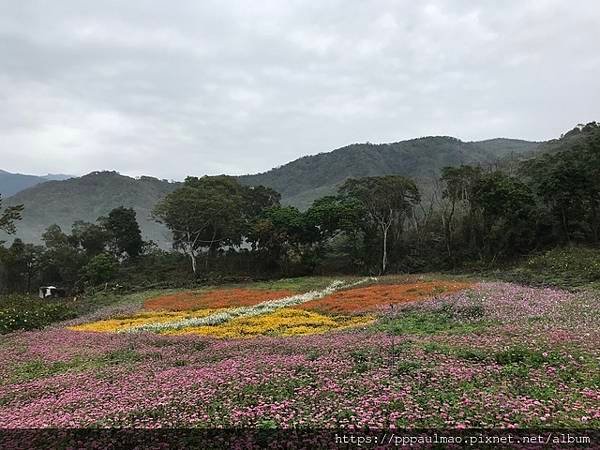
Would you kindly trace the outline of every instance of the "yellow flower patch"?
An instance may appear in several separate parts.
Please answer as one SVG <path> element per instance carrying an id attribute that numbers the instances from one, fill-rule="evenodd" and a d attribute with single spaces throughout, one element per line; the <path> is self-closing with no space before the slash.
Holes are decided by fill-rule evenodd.
<path id="1" fill-rule="evenodd" d="M 76 331 L 103 332 L 115 332 L 124 331 L 130 328 L 151 324 L 160 323 L 164 323 L 178 320 L 196 317 L 204 317 L 211 314 L 216 310 L 210 309 L 203 310 L 174 312 L 145 312 L 137 314 L 131 317 L 103 320 L 69 327 L 67 328 Z"/>
<path id="2" fill-rule="evenodd" d="M 289 308 L 283 308 L 269 314 L 256 316 L 237 318 L 218 325 L 192 327 L 176 330 L 164 330 L 162 334 L 178 335 L 185 334 L 198 334 L 221 338 L 235 338 L 254 337 L 262 335 L 285 336 L 290 336 L 325 333 L 330 331 L 370 324 L 376 319 L 372 316 L 339 316 L 331 317 L 314 312 Z"/>

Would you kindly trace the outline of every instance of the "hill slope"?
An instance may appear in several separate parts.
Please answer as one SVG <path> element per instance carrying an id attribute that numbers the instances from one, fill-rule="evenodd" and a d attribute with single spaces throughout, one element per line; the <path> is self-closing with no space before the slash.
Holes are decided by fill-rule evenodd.
<path id="1" fill-rule="evenodd" d="M 26 174 L 11 173 L 0 169 L 0 195 L 5 198 L 15 194 L 23 190 L 41 183 L 52 180 L 64 180 L 72 177 L 68 175 L 56 174 L 49 174 L 45 176 L 25 175 Z"/>
<path id="2" fill-rule="evenodd" d="M 499 139 L 477 142 L 465 142 L 449 137 L 427 137 L 389 144 L 355 144 L 326 153 L 304 157 L 280 167 L 261 174 L 238 177 L 246 185 L 263 185 L 271 187 L 281 193 L 283 203 L 305 208 L 315 199 L 335 192 L 337 186 L 349 177 L 371 176 L 397 174 L 413 177 L 425 188 L 443 167 L 464 164 L 488 164 L 512 155 L 520 156 L 534 152 L 539 144 L 520 140 Z M 169 192 L 176 188 L 178 184 L 147 177 L 135 179 L 112 172 L 95 172 L 82 177 L 61 181 L 46 182 L 20 192 L 6 200 L 6 205 L 25 204 L 24 218 L 18 225 L 18 236 L 29 242 L 38 242 L 42 233 L 49 225 L 56 223 L 66 231 L 70 230 L 73 222 L 79 220 L 93 222 L 100 216 L 121 205 L 135 209 L 145 239 L 152 239 L 165 248 L 169 245 L 170 236 L 167 230 L 150 218 L 150 213 L 155 204 Z M 10 238 L 0 235 L 0 240 Z"/>
<path id="3" fill-rule="evenodd" d="M 260 174 L 243 176 L 239 178 L 242 183 L 250 185 L 263 185 L 271 187 L 281 193 L 283 202 L 303 208 L 308 207 L 314 199 L 335 192 L 337 186 L 349 177 L 374 176 L 392 174 L 410 176 L 424 183 L 426 179 L 436 177 L 442 167 L 466 164 L 488 164 L 513 155 L 519 156 L 530 153 L 538 147 L 539 143 L 509 139 L 495 139 L 477 142 L 464 142 L 452 137 L 426 137 L 389 144 L 355 144 L 326 153 L 303 157 L 285 165 Z"/>
<path id="4" fill-rule="evenodd" d="M 143 177 L 136 179 L 121 175 L 116 172 L 94 172 L 79 178 L 74 178 L 62 181 L 50 181 L 22 191 L 5 200 L 7 205 L 24 204 L 25 208 L 22 221 L 18 223 L 18 232 L 16 236 L 28 242 L 39 242 L 41 234 L 50 225 L 56 223 L 65 231 L 70 231 L 74 221 L 79 220 L 95 222 L 98 217 L 106 214 L 112 209 L 119 206 L 132 207 L 136 210 L 138 219 L 145 239 L 152 239 L 165 245 L 169 238 L 167 230 L 150 218 L 150 213 L 155 204 L 169 192 L 176 188 L 177 184 L 149 177 Z M 0 239 L 9 239 L 4 234 Z"/>

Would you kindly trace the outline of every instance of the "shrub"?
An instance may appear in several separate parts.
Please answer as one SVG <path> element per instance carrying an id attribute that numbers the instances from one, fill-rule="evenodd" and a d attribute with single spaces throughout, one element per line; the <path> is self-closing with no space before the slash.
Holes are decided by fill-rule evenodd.
<path id="1" fill-rule="evenodd" d="M 494 358 L 496 363 L 503 366 L 516 364 L 531 367 L 539 367 L 545 364 L 557 366 L 565 363 L 565 359 L 559 354 L 555 352 L 543 352 L 526 348 L 522 346 L 514 346 L 496 353 Z"/>
<path id="2" fill-rule="evenodd" d="M 592 282 L 600 282 L 600 250 L 582 247 L 566 247 L 553 249 L 542 254 L 531 257 L 525 263 L 500 276 L 510 281 L 514 281 L 537 285 L 548 285 L 568 287 L 576 287 Z"/>
<path id="3" fill-rule="evenodd" d="M 110 281 L 115 277 L 118 269 L 118 263 L 113 256 L 103 253 L 92 258 L 88 264 L 83 268 L 86 281 L 93 285 L 96 285 Z"/>
<path id="4" fill-rule="evenodd" d="M 77 313 L 76 309 L 65 301 L 45 300 L 19 295 L 13 295 L 0 299 L 0 334 L 5 334 L 17 330 L 29 330 L 43 327 L 57 321 L 70 319 L 76 317 Z"/>

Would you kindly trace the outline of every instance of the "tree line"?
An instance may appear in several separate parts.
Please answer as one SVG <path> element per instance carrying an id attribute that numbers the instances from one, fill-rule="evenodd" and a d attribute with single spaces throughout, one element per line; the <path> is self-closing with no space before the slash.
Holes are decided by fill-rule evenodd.
<path id="1" fill-rule="evenodd" d="M 142 239 L 135 211 L 130 208 L 119 207 L 114 209 L 105 217 L 101 217 L 94 223 L 78 221 L 73 224 L 70 235 L 66 233 L 57 225 L 50 225 L 42 235 L 43 245 L 25 243 L 17 237 L 10 246 L 0 245 L 0 278 L 2 290 L 10 292 L 30 292 L 42 284 L 53 284 L 77 290 L 107 282 L 115 278 L 120 264 L 128 260 L 134 260 L 143 254 L 145 244 Z M 23 207 L 6 208 L 2 216 L 5 220 L 2 229 L 10 233 L 15 232 L 15 223 L 19 220 Z"/>
<path id="2" fill-rule="evenodd" d="M 395 175 L 349 179 L 340 185 L 336 194 L 317 199 L 306 211 L 282 204 L 280 193 L 263 186 L 244 186 L 231 176 L 188 177 L 180 187 L 168 195 L 154 207 L 153 218 L 172 231 L 173 252 L 162 251 L 150 242 L 143 242 L 134 210 L 120 207 L 93 223 L 75 222 L 69 235 L 53 224 L 42 236 L 43 245 L 26 244 L 17 239 L 8 247 L 0 247 L 1 278 L 5 290 L 30 290 L 34 283 L 56 283 L 79 288 L 118 279 L 124 267 L 156 279 L 161 274 L 186 271 L 193 278 L 200 278 L 209 273 L 228 273 L 270 276 L 341 272 L 376 274 L 448 269 L 501 264 L 537 250 L 568 244 L 597 245 L 600 237 L 600 126 L 594 121 L 571 130 L 549 151 L 530 158 L 516 165 L 500 164 L 496 167 L 461 166 L 444 168 L 439 177 L 425 189 L 409 178 Z M 6 208 L 0 216 L 0 228 L 12 233 L 21 213 L 20 207 Z"/>

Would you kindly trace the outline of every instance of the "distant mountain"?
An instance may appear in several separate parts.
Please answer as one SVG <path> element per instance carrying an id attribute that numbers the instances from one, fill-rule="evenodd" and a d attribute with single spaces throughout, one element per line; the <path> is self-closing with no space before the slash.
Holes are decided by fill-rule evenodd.
<path id="1" fill-rule="evenodd" d="M 160 199 L 176 188 L 177 184 L 149 177 L 143 177 L 136 179 L 121 175 L 116 172 L 94 172 L 87 175 L 62 181 L 49 181 L 24 190 L 7 199 L 5 205 L 25 204 L 23 219 L 17 226 L 18 232 L 16 236 L 28 242 L 39 242 L 41 235 L 49 225 L 56 223 L 65 231 L 69 232 L 74 221 L 79 220 L 95 222 L 98 217 L 105 215 L 117 206 L 134 207 L 145 239 L 151 239 L 166 245 L 170 238 L 168 231 L 161 225 L 153 221 L 150 216 L 151 210 Z M 10 236 L 0 235 L 0 240 L 11 240 Z"/>
<path id="2" fill-rule="evenodd" d="M 476 142 L 466 142 L 450 137 L 425 137 L 389 144 L 354 144 L 330 152 L 304 157 L 264 173 L 239 177 L 241 182 L 248 185 L 265 185 L 280 192 L 284 203 L 306 208 L 317 198 L 335 192 L 338 186 L 350 177 L 373 176 L 396 174 L 412 177 L 422 184 L 439 175 L 440 169 L 445 166 L 455 166 L 463 164 L 479 164 L 486 165 L 511 157 L 517 158 L 535 151 L 540 143 L 510 139 L 494 139 Z"/>
<path id="3" fill-rule="evenodd" d="M 49 174 L 44 176 L 26 175 L 27 174 L 11 173 L 0 169 L 0 194 L 3 197 L 7 197 L 15 194 L 20 191 L 44 182 L 54 180 L 64 180 L 72 177 L 70 175 L 56 174 Z"/>
<path id="4" fill-rule="evenodd" d="M 355 144 L 326 153 L 304 157 L 264 173 L 239 177 L 240 182 L 249 185 L 265 185 L 273 188 L 282 194 L 282 203 L 307 208 L 315 199 L 335 192 L 337 186 L 350 177 L 398 174 L 415 178 L 422 187 L 431 186 L 431 180 L 438 176 L 441 167 L 465 164 L 479 164 L 484 165 L 512 158 L 521 158 L 537 150 L 539 143 L 508 139 L 495 139 L 477 142 L 464 142 L 452 137 L 427 137 L 389 144 Z M 57 223 L 65 231 L 70 231 L 73 221 L 82 220 L 92 222 L 112 209 L 121 205 L 134 208 L 145 239 L 152 239 L 165 248 L 170 244 L 170 234 L 165 228 L 152 220 L 150 214 L 155 204 L 167 194 L 176 188 L 179 184 L 148 177 L 136 179 L 121 175 L 116 172 L 94 172 L 79 178 L 45 182 L 19 192 L 6 200 L 6 205 L 25 204 L 25 209 L 22 221 L 18 223 L 18 236 L 29 242 L 39 242 L 41 234 L 50 224 Z M 7 240 L 11 237 L 0 235 L 0 240 Z"/>

